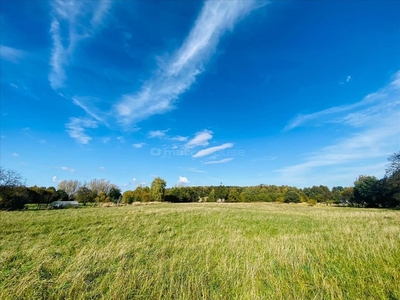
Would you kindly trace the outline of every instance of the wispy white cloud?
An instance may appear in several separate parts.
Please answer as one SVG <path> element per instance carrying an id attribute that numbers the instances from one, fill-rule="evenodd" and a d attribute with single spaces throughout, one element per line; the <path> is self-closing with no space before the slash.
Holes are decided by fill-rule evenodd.
<path id="1" fill-rule="evenodd" d="M 57 177 L 58 176 L 53 176 L 52 178 L 52 182 L 58 182 Z"/>
<path id="2" fill-rule="evenodd" d="M 217 152 L 220 151 L 233 147 L 233 143 L 226 143 L 219 146 L 212 147 L 205 149 L 201 150 L 192 156 L 195 158 L 203 157 Z"/>
<path id="3" fill-rule="evenodd" d="M 53 44 L 50 61 L 51 70 L 48 77 L 50 84 L 53 89 L 58 89 L 63 87 L 64 83 L 67 78 L 65 68 L 71 62 L 73 53 L 78 43 L 82 40 L 90 37 L 94 34 L 96 30 L 101 24 L 105 16 L 111 8 L 112 1 L 103 0 L 96 2 L 72 0 L 56 0 L 52 2 L 52 19 L 50 29 L 50 33 L 52 38 Z M 61 24 L 67 24 L 68 33 L 64 35 L 60 29 Z M 83 25 L 87 18 L 91 19 L 90 25 Z"/>
<path id="4" fill-rule="evenodd" d="M 26 52 L 18 49 L 2 45 L 0 45 L 0 58 L 11 62 L 14 63 L 16 63 L 25 56 L 26 56 Z"/>
<path id="5" fill-rule="evenodd" d="M 363 174 L 363 170 L 370 167 L 370 163 L 365 165 L 363 163 L 377 160 L 384 163 L 389 155 L 398 150 L 399 146 L 400 136 L 400 71 L 396 73 L 392 82 L 377 92 L 369 95 L 359 102 L 345 107 L 335 107 L 313 114 L 314 118 L 324 116 L 324 123 L 338 123 L 349 127 L 350 133 L 342 138 L 337 143 L 324 147 L 306 155 L 304 162 L 283 168 L 279 170 L 283 178 L 291 178 L 295 179 L 308 177 L 312 170 L 319 168 L 330 167 L 325 173 L 336 172 L 340 173 L 350 181 L 355 178 L 348 178 L 352 175 L 343 170 L 354 164 L 358 164 L 358 175 Z M 338 112 L 343 113 L 338 116 Z"/>
<path id="6" fill-rule="evenodd" d="M 78 118 L 72 117 L 74 118 L 70 118 L 70 122 L 66 124 L 67 131 L 71 137 L 75 139 L 77 143 L 84 144 L 88 144 L 92 139 L 89 135 L 85 133 L 85 129 L 90 128 L 97 128 L 98 124 L 95 120 L 83 118 Z"/>
<path id="7" fill-rule="evenodd" d="M 94 97 L 80 97 L 76 96 L 72 98 L 74 104 L 80 107 L 89 115 L 98 121 L 103 123 L 106 124 L 106 118 L 105 114 L 94 106 L 93 103 L 95 103 L 99 101 L 100 100 Z"/>
<path id="8" fill-rule="evenodd" d="M 288 124 L 285 126 L 284 130 L 290 130 L 303 125 L 311 122 L 312 121 L 319 120 L 323 118 L 323 117 L 348 111 L 356 108 L 363 105 L 364 103 L 359 102 L 354 104 L 334 107 L 328 109 L 313 113 L 309 114 L 300 114 Z"/>
<path id="9" fill-rule="evenodd" d="M 183 142 L 187 141 L 188 137 L 177 135 L 172 137 L 166 134 L 171 130 L 169 129 L 165 129 L 167 130 L 160 130 L 150 131 L 148 134 L 148 138 L 156 138 L 168 140 L 178 142 Z"/>
<path id="10" fill-rule="evenodd" d="M 102 171 L 106 170 L 105 169 L 105 168 L 106 167 L 102 166 L 98 168 Z"/>
<path id="11" fill-rule="evenodd" d="M 75 171 L 75 169 L 63 166 L 64 167 L 61 167 L 62 170 L 67 172 L 74 173 Z"/>
<path id="12" fill-rule="evenodd" d="M 206 146 L 210 143 L 208 142 L 213 136 L 213 132 L 208 130 L 204 130 L 200 132 L 197 132 L 195 136 L 195 137 L 188 141 L 185 145 L 186 148 L 194 148 L 200 146 Z"/>
<path id="13" fill-rule="evenodd" d="M 65 73 L 64 68 L 67 63 L 68 59 L 68 53 L 64 48 L 62 44 L 60 33 L 60 23 L 54 18 L 51 23 L 51 27 L 50 32 L 52 36 L 53 44 L 52 52 L 50 61 L 51 71 L 48 78 L 50 82 L 51 88 L 56 89 L 62 87 L 64 82 L 66 78 L 66 74 Z"/>
<path id="14" fill-rule="evenodd" d="M 202 164 L 218 164 L 225 163 L 229 162 L 233 160 L 233 158 L 226 158 L 221 160 L 215 161 L 207 161 Z"/>
<path id="15" fill-rule="evenodd" d="M 162 138 L 166 136 L 166 133 L 171 129 L 168 129 L 164 130 L 159 130 L 151 131 L 148 133 L 148 137 L 151 138 Z"/>
<path id="16" fill-rule="evenodd" d="M 141 148 L 146 144 L 144 143 L 136 143 L 132 145 L 134 146 L 132 147 L 137 148 Z"/>
<path id="17" fill-rule="evenodd" d="M 203 170 L 199 170 L 195 168 L 190 168 L 185 170 L 198 173 L 205 173 L 207 172 Z"/>
<path id="18" fill-rule="evenodd" d="M 14 157 L 19 157 L 19 153 L 18 155 L 15 151 L 12 155 Z"/>
<path id="19" fill-rule="evenodd" d="M 95 8 L 91 22 L 92 27 L 95 28 L 101 25 L 103 21 L 103 20 L 110 10 L 112 5 L 112 1 L 110 0 L 100 0 L 98 4 L 97 8 Z"/>
<path id="20" fill-rule="evenodd" d="M 178 136 L 171 137 L 170 140 L 175 141 L 182 142 L 187 141 L 188 137 L 182 136 L 176 135 Z"/>
<path id="21" fill-rule="evenodd" d="M 188 90 L 196 80 L 197 75 L 203 72 L 205 65 L 215 51 L 220 39 L 228 30 L 232 30 L 234 26 L 241 18 L 245 16 L 253 10 L 265 4 L 265 1 L 248 0 L 244 1 L 221 1 L 207 0 L 204 5 L 195 23 L 188 36 L 179 49 L 173 54 L 169 60 L 160 62 L 160 68 L 155 73 L 156 75 L 145 82 L 140 91 L 130 94 L 124 95 L 115 107 L 115 111 L 121 117 L 124 124 L 140 121 L 156 114 L 162 114 L 174 108 L 174 104 L 181 94 Z"/>
<path id="22" fill-rule="evenodd" d="M 391 142 L 390 139 L 400 139 L 400 130 L 397 126 L 379 126 L 379 128 L 375 129 L 366 130 L 345 139 L 335 144 L 322 148 L 315 152 L 309 154 L 305 162 L 284 168 L 281 171 L 287 174 L 298 174 L 314 168 L 344 164 L 356 161 L 361 161 L 375 158 L 386 157 L 390 155 L 395 147 L 396 142 Z M 389 150 L 385 150 L 389 143 L 390 147 Z"/>
<path id="23" fill-rule="evenodd" d="M 332 122 L 333 119 L 337 120 L 338 119 L 343 118 L 343 114 L 347 112 L 354 112 L 353 116 L 360 115 L 360 108 L 370 109 L 369 108 L 375 109 L 379 105 L 384 105 L 392 103 L 397 99 L 395 95 L 400 91 L 400 71 L 395 74 L 392 82 L 377 92 L 368 95 L 358 102 L 346 105 L 333 107 L 317 112 L 309 114 L 300 114 L 285 126 L 284 130 L 290 130 L 313 122 L 319 124 Z M 361 110 L 362 113 L 365 114 L 365 110 Z M 388 97 L 392 97 L 388 101 Z M 344 115 L 347 117 L 350 115 Z"/>

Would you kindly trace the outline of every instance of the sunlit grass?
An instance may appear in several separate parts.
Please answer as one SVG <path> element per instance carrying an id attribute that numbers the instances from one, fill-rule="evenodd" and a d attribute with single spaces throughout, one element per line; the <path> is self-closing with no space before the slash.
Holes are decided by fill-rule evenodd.
<path id="1" fill-rule="evenodd" d="M 0 299 L 84 299 L 93 298 L 116 299 L 400 299 L 400 211 L 294 205 L 263 203 L 231 204 L 194 203 L 190 204 L 156 204 L 152 205 L 43 211 L 0 212 Z"/>

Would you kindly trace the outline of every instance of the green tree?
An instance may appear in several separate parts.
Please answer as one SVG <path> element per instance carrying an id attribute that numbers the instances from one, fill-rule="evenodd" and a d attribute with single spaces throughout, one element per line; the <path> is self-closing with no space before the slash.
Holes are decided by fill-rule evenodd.
<path id="1" fill-rule="evenodd" d="M 199 194 L 194 187 L 185 187 L 177 186 L 179 187 L 174 187 L 170 189 L 166 189 L 165 201 L 172 202 L 195 202 L 199 200 Z"/>
<path id="2" fill-rule="evenodd" d="M 239 202 L 240 200 L 240 195 L 238 191 L 234 188 L 233 188 L 229 190 L 228 199 L 229 202 Z"/>
<path id="3" fill-rule="evenodd" d="M 81 186 L 76 193 L 75 198 L 78 201 L 83 203 L 83 205 L 86 205 L 87 202 L 91 202 L 94 200 L 93 193 L 88 187 L 84 186 Z"/>
<path id="4" fill-rule="evenodd" d="M 294 190 L 290 190 L 285 194 L 284 201 L 286 203 L 299 203 L 300 201 L 300 197 L 298 193 Z"/>
<path id="5" fill-rule="evenodd" d="M 341 192 L 345 189 L 341 186 L 334 186 L 332 189 L 331 194 L 332 192 L 332 198 L 335 203 L 339 203 L 341 199 Z"/>
<path id="6" fill-rule="evenodd" d="M 141 197 L 142 200 L 140 201 L 147 202 L 151 201 L 151 191 L 149 187 L 147 186 L 146 186 L 142 188 Z"/>
<path id="7" fill-rule="evenodd" d="M 353 203 L 354 193 L 354 188 L 352 187 L 346 187 L 340 192 L 341 200 L 342 201 L 348 203 Z"/>
<path id="8" fill-rule="evenodd" d="M 252 202 L 257 201 L 257 195 L 255 187 L 248 187 L 244 188 L 240 196 L 242 202 Z"/>
<path id="9" fill-rule="evenodd" d="M 314 199 L 318 201 L 319 202 L 327 202 L 331 200 L 332 200 L 332 193 L 327 186 L 319 185 L 321 186 L 314 186 L 311 188 L 304 188 L 303 191 L 306 196 L 310 199 Z"/>
<path id="10" fill-rule="evenodd" d="M 139 186 L 135 189 L 134 194 L 134 202 L 146 202 L 148 201 L 145 201 L 144 194 L 146 193 L 142 187 L 140 186 Z"/>
<path id="11" fill-rule="evenodd" d="M 111 199 L 112 202 L 118 202 L 119 198 L 120 200 L 121 195 L 121 191 L 118 187 L 115 186 L 111 187 L 111 188 L 108 194 L 108 195 Z"/>
<path id="12" fill-rule="evenodd" d="M 377 197 L 377 187 L 378 181 L 376 177 L 372 176 L 370 176 L 360 175 L 358 179 L 355 181 L 354 186 L 354 198 L 356 203 L 363 206 L 365 205 L 370 206 L 375 206 L 377 205 L 376 201 Z"/>
<path id="13" fill-rule="evenodd" d="M 11 187 L 1 188 L 0 197 L 0 210 L 16 210 L 23 209 L 25 205 L 25 204 L 29 203 L 29 195 L 26 188 L 23 186 L 17 186 L 15 187 Z"/>
<path id="14" fill-rule="evenodd" d="M 134 191 L 128 190 L 130 191 L 125 191 L 122 196 L 122 201 L 123 203 L 132 204 L 134 201 L 135 203 L 135 197 L 136 195 Z"/>
<path id="15" fill-rule="evenodd" d="M 217 200 L 220 199 L 225 199 L 225 201 L 228 197 L 229 190 L 224 186 L 220 185 L 221 186 L 216 187 L 215 192 L 215 197 Z"/>
<path id="16" fill-rule="evenodd" d="M 23 209 L 24 205 L 28 200 L 28 196 L 27 189 L 24 187 L 22 175 L 18 172 L 14 170 L 6 169 L 0 166 L 0 209 L 5 210 L 12 210 Z"/>
<path id="17" fill-rule="evenodd" d="M 208 196 L 207 202 L 216 202 L 215 195 L 215 191 L 216 190 L 212 189 Z"/>
<path id="18" fill-rule="evenodd" d="M 101 203 L 110 202 L 111 199 L 102 191 L 100 191 L 99 193 L 98 191 L 97 198 L 96 196 L 95 200 L 97 203 Z"/>
<path id="19" fill-rule="evenodd" d="M 150 197 L 152 201 L 160 202 L 164 200 L 165 190 L 166 185 L 166 181 L 159 177 L 157 177 L 152 181 L 151 186 L 150 193 Z"/>
<path id="20" fill-rule="evenodd" d="M 59 195 L 55 188 L 53 187 L 48 187 L 46 190 L 48 194 L 48 199 L 49 203 L 54 202 L 52 201 L 57 201 L 59 199 Z"/>
<path id="21" fill-rule="evenodd" d="M 58 199 L 60 201 L 68 201 L 69 199 L 69 197 L 67 193 L 63 190 L 59 189 L 58 191 L 57 189 Z"/>

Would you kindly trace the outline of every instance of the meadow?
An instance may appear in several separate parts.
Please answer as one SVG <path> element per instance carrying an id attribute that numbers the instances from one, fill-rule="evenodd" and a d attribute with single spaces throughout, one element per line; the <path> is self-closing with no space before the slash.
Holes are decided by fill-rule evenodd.
<path id="1" fill-rule="evenodd" d="M 259 203 L 201 203 L 179 204 L 160 203 L 144 205 L 133 205 L 118 207 L 8 212 L 0 211 L 0 299 L 230 299 L 400 299 L 400 211 L 393 210 L 316 206 L 297 204 Z"/>

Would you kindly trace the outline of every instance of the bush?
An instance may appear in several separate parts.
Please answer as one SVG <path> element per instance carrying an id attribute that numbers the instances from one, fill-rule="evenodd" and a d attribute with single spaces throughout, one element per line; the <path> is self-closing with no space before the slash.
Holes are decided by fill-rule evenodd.
<path id="1" fill-rule="evenodd" d="M 284 201 L 286 203 L 300 203 L 300 198 L 299 194 L 296 191 L 290 190 L 285 194 Z"/>
<path id="2" fill-rule="evenodd" d="M 16 210 L 23 209 L 25 204 L 24 201 L 24 197 L 17 195 L 11 195 L 5 196 L 7 195 L 1 195 L 0 198 L 0 210 Z"/>

